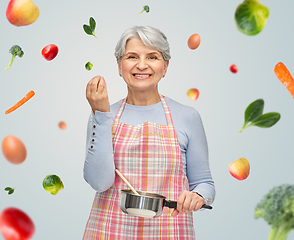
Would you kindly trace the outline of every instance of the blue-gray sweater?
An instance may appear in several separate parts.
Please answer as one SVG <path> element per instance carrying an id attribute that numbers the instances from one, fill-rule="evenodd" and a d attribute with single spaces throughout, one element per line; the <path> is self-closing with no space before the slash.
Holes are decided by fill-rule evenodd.
<path id="1" fill-rule="evenodd" d="M 183 105 L 165 96 L 168 107 L 169 107 L 181 150 L 183 169 L 187 176 L 190 190 L 198 193 L 205 198 L 207 204 L 211 204 L 214 200 L 215 194 L 215 189 L 209 166 L 207 141 L 200 115 L 194 108 Z M 92 188 L 98 192 L 105 191 L 113 185 L 115 176 L 115 168 L 113 156 L 112 135 L 111 129 L 116 114 L 121 104 L 121 100 L 110 106 L 110 112 L 106 113 L 97 111 L 91 113 L 88 121 L 86 147 L 86 154 L 84 166 L 84 179 Z M 153 105 L 141 106 L 126 104 L 119 121 L 129 125 L 139 126 L 143 123 L 148 121 L 163 125 L 167 124 L 163 107 L 161 102 Z"/>

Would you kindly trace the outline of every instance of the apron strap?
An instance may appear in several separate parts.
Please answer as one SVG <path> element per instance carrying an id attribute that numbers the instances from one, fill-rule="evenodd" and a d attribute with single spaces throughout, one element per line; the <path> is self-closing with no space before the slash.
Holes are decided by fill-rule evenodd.
<path id="1" fill-rule="evenodd" d="M 125 97 L 122 101 L 122 102 L 118 111 L 116 115 L 114 120 L 114 124 L 117 124 L 121 116 L 123 110 L 126 103 L 126 99 Z"/>
<path id="2" fill-rule="evenodd" d="M 161 100 L 165 113 L 168 127 L 169 126 L 173 126 L 173 123 L 170 111 L 165 99 L 163 95 L 160 95 Z"/>

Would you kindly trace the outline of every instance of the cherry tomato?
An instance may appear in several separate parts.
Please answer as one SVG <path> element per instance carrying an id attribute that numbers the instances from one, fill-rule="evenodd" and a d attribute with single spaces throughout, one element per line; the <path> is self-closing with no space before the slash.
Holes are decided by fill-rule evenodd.
<path id="1" fill-rule="evenodd" d="M 233 73 L 237 73 L 238 71 L 238 69 L 236 65 L 234 64 L 230 66 L 230 71 Z"/>
<path id="2" fill-rule="evenodd" d="M 0 215 L 0 230 L 5 240 L 28 240 L 32 238 L 34 234 L 35 230 L 35 227 L 33 222 L 27 214 L 19 209 L 12 207 L 10 207 L 3 210 Z"/>
<path id="3" fill-rule="evenodd" d="M 196 34 L 192 34 L 189 38 L 187 43 L 189 48 L 193 50 L 194 50 L 199 47 L 201 40 L 200 36 L 199 35 L 195 33 Z"/>
<path id="4" fill-rule="evenodd" d="M 50 61 L 54 59 L 58 53 L 58 47 L 54 44 L 50 44 L 46 46 L 42 49 L 42 55 L 46 60 Z"/>

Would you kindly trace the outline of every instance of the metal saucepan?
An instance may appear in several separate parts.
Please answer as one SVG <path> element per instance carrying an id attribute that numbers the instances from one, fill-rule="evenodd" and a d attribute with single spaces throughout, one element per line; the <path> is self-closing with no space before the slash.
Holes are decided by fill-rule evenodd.
<path id="1" fill-rule="evenodd" d="M 177 208 L 177 201 L 169 201 L 163 196 L 158 194 L 147 192 L 140 191 L 136 190 L 139 195 L 134 194 L 131 190 L 121 190 L 120 209 L 125 213 L 130 215 L 148 218 L 153 218 L 157 217 L 162 214 L 164 207 Z M 212 207 L 208 205 L 204 204 L 201 208 L 212 209 Z"/>

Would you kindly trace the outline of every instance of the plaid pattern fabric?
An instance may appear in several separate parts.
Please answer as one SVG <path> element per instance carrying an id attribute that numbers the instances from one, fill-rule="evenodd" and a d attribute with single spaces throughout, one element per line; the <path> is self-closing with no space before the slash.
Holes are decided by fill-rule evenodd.
<path id="1" fill-rule="evenodd" d="M 161 96 L 161 100 L 167 119 L 167 125 L 158 125 L 154 123 L 147 122 L 138 127 L 129 125 L 119 122 L 119 120 L 125 105 L 127 99 L 124 99 L 116 116 L 112 127 L 113 137 L 114 160 L 116 168 L 124 175 L 135 189 L 142 191 L 147 191 L 164 195 L 167 199 L 176 201 L 178 197 L 183 190 L 189 190 L 187 178 L 183 171 L 181 154 L 179 145 L 169 109 L 163 96 Z M 115 182 L 112 187 L 106 191 L 101 193 L 96 193 L 89 218 L 83 238 L 85 240 L 104 239 L 117 240 L 153 239 L 168 240 L 194 240 L 195 236 L 192 213 L 190 214 L 181 213 L 175 218 L 170 216 L 172 209 L 165 207 L 163 212 L 159 217 L 151 219 L 133 216 L 124 213 L 120 208 L 120 190 L 129 188 L 116 174 Z"/>

